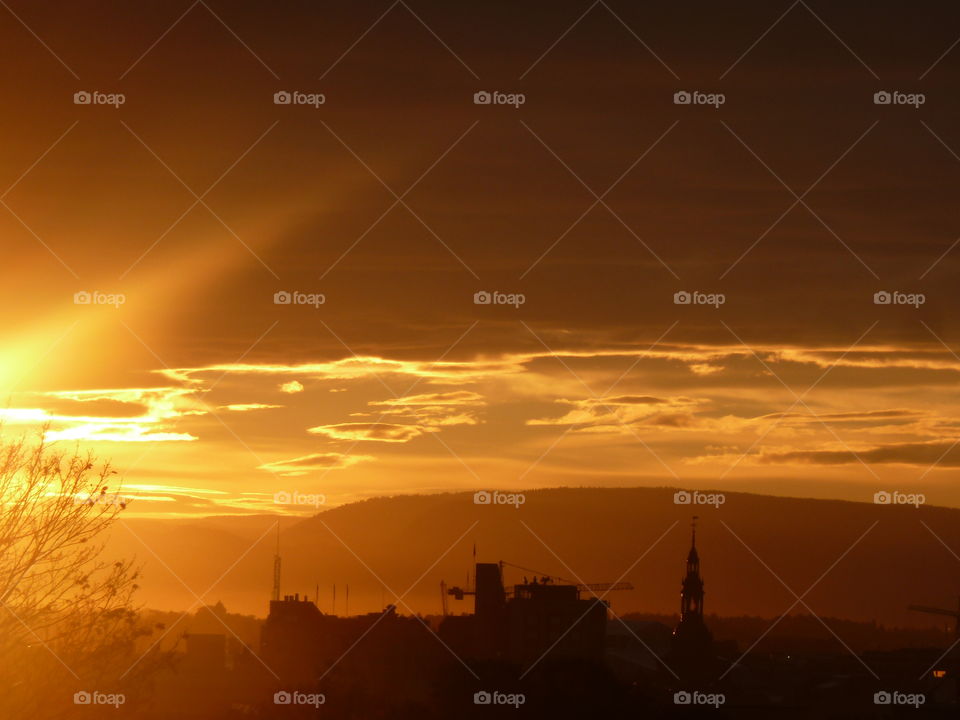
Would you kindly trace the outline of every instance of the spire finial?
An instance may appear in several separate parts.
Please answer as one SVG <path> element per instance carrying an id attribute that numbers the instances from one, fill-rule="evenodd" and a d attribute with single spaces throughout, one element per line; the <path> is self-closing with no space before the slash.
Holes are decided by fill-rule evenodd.
<path id="1" fill-rule="evenodd" d="M 699 516 L 695 515 L 692 518 L 691 526 L 692 530 L 692 547 L 695 548 L 696 534 L 696 526 Z"/>

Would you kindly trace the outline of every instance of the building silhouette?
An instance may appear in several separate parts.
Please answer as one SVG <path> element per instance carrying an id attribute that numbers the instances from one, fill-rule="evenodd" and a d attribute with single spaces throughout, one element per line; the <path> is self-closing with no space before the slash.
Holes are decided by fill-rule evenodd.
<path id="1" fill-rule="evenodd" d="M 595 597 L 580 598 L 581 585 L 557 583 L 550 576 L 534 577 L 509 587 L 504 587 L 502 563 L 475 563 L 475 589 L 450 588 L 449 594 L 460 600 L 467 594 L 474 594 L 475 606 L 473 615 L 446 616 L 438 627 L 440 636 L 465 657 L 500 660 L 517 665 L 528 665 L 547 655 L 552 659 L 572 659 L 599 662 L 603 659 L 608 603 Z"/>

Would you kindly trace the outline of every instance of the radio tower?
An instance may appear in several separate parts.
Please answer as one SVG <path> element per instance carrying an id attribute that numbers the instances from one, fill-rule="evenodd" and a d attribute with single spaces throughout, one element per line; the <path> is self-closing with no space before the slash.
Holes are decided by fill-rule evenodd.
<path id="1" fill-rule="evenodd" d="M 281 565 L 280 546 L 280 534 L 279 519 L 277 522 L 277 529 L 276 550 L 274 558 L 273 585 L 272 599 L 276 601 L 280 600 Z"/>

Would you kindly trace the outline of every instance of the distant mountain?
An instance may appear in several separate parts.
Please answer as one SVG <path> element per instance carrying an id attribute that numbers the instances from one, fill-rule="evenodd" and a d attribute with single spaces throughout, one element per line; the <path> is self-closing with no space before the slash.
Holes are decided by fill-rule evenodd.
<path id="1" fill-rule="evenodd" d="M 898 506 L 727 493 L 721 507 L 674 504 L 674 488 L 597 489 L 561 488 L 527 492 L 524 505 L 477 505 L 469 493 L 384 497 L 328 509 L 310 518 L 281 518 L 282 593 L 314 596 L 319 584 L 321 610 L 332 610 L 333 584 L 337 584 L 337 613 L 345 612 L 346 584 L 350 586 L 350 614 L 377 610 L 395 598 L 390 591 L 382 590 L 378 577 L 399 595 L 410 590 L 404 599 L 416 612 L 439 613 L 441 579 L 452 585 L 469 585 L 474 545 L 480 561 L 503 561 L 551 575 L 587 582 L 631 581 L 636 589 L 608 594 L 614 612 L 675 613 L 679 603 L 679 584 L 690 542 L 690 516 L 699 514 L 697 540 L 706 587 L 707 613 L 776 617 L 793 606 L 793 612 L 807 612 L 785 586 L 790 586 L 817 615 L 916 627 L 943 626 L 949 619 L 907 611 L 909 603 L 956 608 L 960 586 L 960 522 L 960 510 L 931 507 Z M 112 533 L 110 552 L 136 555 L 145 563 L 140 602 L 153 608 L 185 610 L 198 602 L 177 578 L 201 595 L 206 603 L 222 601 L 231 612 L 266 614 L 271 589 L 276 516 L 162 520 L 128 519 Z M 449 601 L 452 613 L 473 610 L 470 597 Z M 510 583 L 536 573 L 506 566 L 505 576 Z M 156 558 L 136 538 L 142 539 L 160 558 Z"/>

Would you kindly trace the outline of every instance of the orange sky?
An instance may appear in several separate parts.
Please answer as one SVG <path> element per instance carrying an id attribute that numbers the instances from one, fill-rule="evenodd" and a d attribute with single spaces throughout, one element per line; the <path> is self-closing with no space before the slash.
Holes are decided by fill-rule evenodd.
<path id="1" fill-rule="evenodd" d="M 98 23 L 94 3 L 49 11 L 15 2 L 0 21 L 7 60 L 0 76 L 11 110 L 0 119 L 0 237 L 3 243 L 0 366 L 5 434 L 16 435 L 49 421 L 51 441 L 88 445 L 118 467 L 137 514 L 310 513 L 316 508 L 275 505 L 277 491 L 322 495 L 330 505 L 379 494 L 450 489 L 668 485 L 869 501 L 877 490 L 924 492 L 929 503 L 960 507 L 956 381 L 960 378 L 955 192 L 959 178 L 956 83 L 960 52 L 948 52 L 960 21 L 956 10 L 871 7 L 869 24 L 860 11 L 797 7 L 761 37 L 781 11 L 750 2 L 688 17 L 678 9 L 597 6 L 563 35 L 586 8 L 573 3 L 493 4 L 470 18 L 437 2 L 407 7 L 386 5 L 362 13 L 342 2 L 320 12 L 300 3 L 224 6 L 149 4 Z M 697 89 L 726 95 L 721 108 L 674 105 L 674 92 Z M 922 107 L 874 105 L 873 94 L 883 89 L 925 93 Z M 522 107 L 473 104 L 479 89 L 526 95 Z M 78 90 L 125 94 L 123 106 L 75 105 Z M 321 107 L 273 104 L 275 91 L 325 94 Z M 874 304 L 877 291 L 924 294 L 922 306 Z M 674 304 L 677 291 L 724 294 L 721 306 Z M 520 306 L 474 304 L 480 291 L 524 295 Z M 317 306 L 274 304 L 277 291 L 325 296 Z M 122 296 L 122 304 L 76 304 L 75 292 Z"/>

